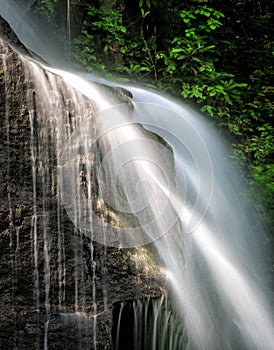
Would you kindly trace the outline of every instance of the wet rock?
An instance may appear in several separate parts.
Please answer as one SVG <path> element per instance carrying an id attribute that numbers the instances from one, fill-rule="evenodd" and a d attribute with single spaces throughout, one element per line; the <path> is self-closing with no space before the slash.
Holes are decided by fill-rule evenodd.
<path id="1" fill-rule="evenodd" d="M 42 348 L 47 341 L 50 349 L 93 349 L 96 342 L 97 349 L 111 349 L 112 310 L 114 302 L 144 297 L 156 297 L 162 294 L 165 279 L 150 246 L 140 249 L 123 249 L 108 247 L 92 241 L 76 229 L 63 207 L 59 205 L 56 181 L 57 167 L 57 159 L 54 152 L 55 142 L 46 128 L 51 128 L 49 118 L 45 125 L 38 125 L 37 119 L 34 124 L 35 129 L 32 135 L 28 100 L 31 95 L 36 102 L 32 106 L 39 104 L 38 93 L 27 75 L 24 65 L 17 52 L 29 54 L 28 50 L 22 45 L 4 20 L 0 17 L 0 35 L 4 40 L 0 44 L 0 230 L 0 349 L 33 349 Z M 38 128 L 41 135 L 48 137 L 48 148 L 39 150 L 41 154 L 49 154 L 48 175 L 43 177 L 42 159 L 33 159 L 32 148 L 38 149 Z M 75 117 L 75 109 L 67 94 L 66 103 L 66 112 L 71 120 Z M 115 96 L 130 105 L 130 95 L 119 89 Z M 88 115 L 94 114 L 94 107 L 87 101 L 86 110 Z M 95 230 L 103 230 L 99 220 Z M 67 128 L 70 134 L 73 122 Z M 10 47 L 17 47 L 15 51 Z"/>

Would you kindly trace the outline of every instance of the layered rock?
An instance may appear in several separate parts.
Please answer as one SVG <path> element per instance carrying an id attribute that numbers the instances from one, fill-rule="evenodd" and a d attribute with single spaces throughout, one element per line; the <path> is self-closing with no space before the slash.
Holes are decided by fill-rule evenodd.
<path id="1" fill-rule="evenodd" d="M 0 121 L 0 245 L 1 249 L 0 262 L 0 349 L 35 349 L 47 346 L 51 349 L 88 349 L 111 349 L 112 307 L 115 302 L 145 297 L 158 297 L 163 291 L 164 277 L 159 266 L 154 262 L 158 259 L 151 246 L 141 248 L 123 249 L 105 246 L 90 240 L 75 227 L 60 204 L 56 178 L 58 163 L 56 152 L 56 131 L 58 125 L 52 126 L 52 118 L 41 119 L 38 115 L 45 108 L 40 99 L 41 92 L 37 88 L 24 63 L 29 58 L 22 58 L 22 54 L 28 57 L 29 53 L 20 42 L 4 20 L 0 18 Z M 65 86 L 61 78 L 56 77 L 54 81 L 62 87 L 64 105 L 61 109 L 66 114 L 68 122 L 68 138 L 77 124 L 77 106 L 72 102 L 71 93 L 79 94 L 71 88 Z M 86 99 L 83 109 L 91 118 L 97 106 Z M 60 106 L 53 100 L 49 110 L 53 111 Z M 119 90 L 118 94 L 124 103 L 128 98 Z M 44 76 L 45 80 L 50 79 L 51 73 L 46 72 Z M 96 224 L 95 230 L 102 230 L 103 225 Z M 44 139 L 44 144 L 40 145 L 40 139 Z"/>

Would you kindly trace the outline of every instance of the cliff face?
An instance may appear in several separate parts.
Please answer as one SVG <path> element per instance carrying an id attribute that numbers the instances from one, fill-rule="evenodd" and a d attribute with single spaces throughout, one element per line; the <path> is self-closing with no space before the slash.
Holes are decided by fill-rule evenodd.
<path id="1" fill-rule="evenodd" d="M 49 93 L 49 107 L 42 103 L 41 96 L 44 92 L 38 91 L 36 85 L 19 53 L 28 54 L 27 50 L 22 46 L 7 24 L 0 17 L 0 118 L 0 311 L 0 349 L 38 349 L 47 346 L 51 349 L 93 349 L 111 349 L 112 308 L 115 302 L 143 297 L 157 297 L 162 293 L 163 277 L 160 270 L 154 262 L 151 248 L 128 249 L 113 248 L 94 242 L 76 229 L 60 202 L 56 177 L 58 165 L 58 143 L 57 130 L 60 134 L 60 125 L 54 124 L 50 115 L 54 112 L 63 113 L 67 119 L 63 132 L 69 136 L 77 124 L 77 119 L 81 113 L 88 114 L 91 118 L 96 108 L 94 104 L 87 100 L 80 107 L 73 103 L 72 95 L 77 94 L 74 90 L 66 86 L 60 78 L 52 77 L 51 73 L 43 73 L 43 79 L 50 83 L 48 88 L 53 90 L 55 86 L 62 86 L 62 95 L 59 101 Z M 98 232 L 104 225 L 99 221 L 94 228 Z M 103 215 L 99 216 L 103 222 Z"/>

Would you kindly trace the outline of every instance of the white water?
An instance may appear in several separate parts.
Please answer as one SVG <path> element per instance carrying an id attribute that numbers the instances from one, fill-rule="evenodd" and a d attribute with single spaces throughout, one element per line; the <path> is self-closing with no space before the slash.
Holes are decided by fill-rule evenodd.
<path id="1" fill-rule="evenodd" d="M 263 279 L 259 278 L 261 253 L 259 246 L 253 246 L 256 233 L 246 220 L 246 214 L 239 201 L 237 194 L 229 184 L 231 180 L 226 174 L 227 169 L 220 169 L 220 162 L 228 161 L 223 150 L 223 146 L 214 133 L 194 112 L 165 98 L 147 91 L 146 97 L 150 96 L 153 104 L 138 101 L 139 88 L 131 91 L 137 92 L 135 118 L 151 129 L 160 131 L 173 146 L 175 159 L 175 169 L 170 171 L 171 163 L 170 151 L 163 144 L 151 139 L 143 130 L 116 106 L 111 108 L 111 102 L 103 96 L 95 86 L 72 74 L 58 70 L 50 70 L 64 78 L 66 82 L 90 98 L 94 97 L 101 112 L 98 116 L 97 122 L 103 155 L 101 166 L 107 175 L 107 180 L 101 179 L 101 193 L 107 203 L 122 212 L 133 212 L 138 218 L 141 227 L 126 228 L 119 237 L 119 244 L 123 246 L 141 245 L 147 242 L 153 241 L 167 269 L 168 278 L 186 327 L 190 349 L 231 349 L 238 348 L 270 350 L 274 341 L 271 308 L 265 300 Z M 90 129 L 86 129 L 87 123 L 83 120 L 82 125 L 66 145 L 60 161 L 60 166 L 67 160 L 73 159 L 71 170 L 77 173 L 72 179 L 77 179 L 79 164 L 72 147 L 77 144 L 76 151 L 84 143 L 86 156 L 90 149 L 89 136 Z M 46 296 L 45 304 L 48 311 L 49 262 L 47 236 L 44 236 Z M 77 213 L 84 205 L 75 202 L 74 211 L 68 213 L 81 229 L 81 217 L 77 219 Z M 118 181 L 125 194 L 127 201 L 121 199 L 115 187 Z M 249 251 L 250 247 L 257 250 L 257 254 L 253 256 Z M 63 175 L 57 179 L 62 188 Z M 37 84 L 41 86 L 41 77 L 37 75 Z M 71 187 L 77 188 L 77 183 L 71 182 Z M 176 174 L 175 183 L 169 178 Z M 51 88 L 57 83 L 54 79 L 51 83 Z M 58 118 L 53 117 L 54 124 L 58 122 Z M 93 234 L 84 226 L 88 235 Z M 63 125 L 57 132 L 62 134 Z M 71 149 L 70 158 L 65 158 Z M 92 218 L 87 225 L 92 227 Z M 77 299 L 77 278 L 76 283 L 76 303 Z M 47 330 L 49 319 L 44 326 Z M 247 242 L 246 232 L 251 242 Z M 141 230 L 147 234 L 144 238 Z"/>
<path id="2" fill-rule="evenodd" d="M 65 283 L 69 278 L 66 274 L 66 263 L 65 259 L 66 243 L 64 239 L 64 232 L 61 201 L 59 190 L 63 186 L 61 177 L 57 176 L 58 169 L 62 166 L 61 159 L 64 144 L 69 138 L 73 129 L 87 118 L 90 109 L 89 102 L 85 101 L 82 96 L 70 87 L 65 87 L 59 77 L 50 72 L 46 72 L 34 62 L 21 57 L 26 68 L 26 74 L 31 81 L 31 87 L 29 93 L 28 106 L 30 114 L 31 144 L 33 184 L 33 194 L 34 198 L 33 217 L 34 272 L 35 310 L 43 309 L 42 304 L 44 304 L 45 315 L 44 326 L 44 350 L 49 348 L 48 340 L 51 318 L 51 302 L 50 298 L 51 288 L 51 275 L 57 272 L 51 270 L 51 249 L 56 249 L 52 245 L 52 235 L 49 223 L 49 217 L 52 203 L 49 198 L 56 198 L 56 216 L 58 260 L 58 282 L 59 286 L 57 302 L 60 314 L 66 318 L 66 294 L 67 288 Z M 74 298 L 75 302 L 74 313 L 68 313 L 68 317 L 78 323 L 79 331 L 83 329 L 86 309 L 92 310 L 95 319 L 91 322 L 93 329 L 86 332 L 89 337 L 92 333 L 94 348 L 96 349 L 97 324 L 96 319 L 97 307 L 95 281 L 95 264 L 93 260 L 93 251 L 92 240 L 90 244 L 91 259 L 92 296 L 87 296 L 84 266 L 83 240 L 80 236 L 74 247 Z M 38 241 L 38 234 L 43 243 L 44 274 L 43 276 L 45 300 L 39 300 Z M 41 180 L 42 190 L 42 237 L 38 231 L 37 216 L 37 200 L 36 195 L 37 179 Z M 71 200 L 76 219 L 78 210 L 77 203 Z M 80 346 L 85 345 L 86 337 L 80 337 Z M 87 302 L 86 298 L 92 299 L 91 305 Z M 74 168 L 77 178 L 79 174 L 78 170 Z M 78 229 L 75 228 L 75 235 Z M 83 318 L 78 316 L 83 314 Z M 89 238 L 91 234 L 89 229 Z"/>
<path id="3" fill-rule="evenodd" d="M 116 322 L 117 323 L 116 330 L 114 350 L 133 348 L 135 350 L 164 350 L 185 349 L 186 343 L 183 332 L 180 317 L 175 313 L 171 303 L 166 295 L 162 295 L 162 297 L 158 299 L 153 299 L 149 298 L 145 299 L 139 299 L 120 304 L 120 306 Z"/>
<path id="4" fill-rule="evenodd" d="M 268 300 L 269 294 L 264 278 L 264 253 L 262 247 L 264 232 L 260 230 L 260 226 L 254 226 L 255 217 L 248 217 L 252 213 L 242 206 L 238 192 L 242 185 L 235 178 L 231 177 L 232 165 L 227 158 L 224 146 L 216 134 L 197 113 L 164 97 L 146 91 L 145 98 L 152 102 L 140 101 L 140 97 L 144 90 L 137 88 L 131 88 L 136 103 L 135 118 L 151 129 L 160 132 L 172 145 L 174 149 L 176 184 L 166 178 L 171 176 L 168 162 L 169 156 L 164 154 L 163 144 L 155 144 L 130 118 L 127 114 L 121 114 L 119 108 L 109 108 L 109 101 L 101 97 L 97 100 L 103 110 L 98 127 L 103 139 L 102 145 L 104 157 L 101 165 L 107 173 L 107 180 L 101 184 L 102 194 L 107 203 L 119 210 L 134 213 L 138 218 L 141 227 L 147 235 L 144 240 L 153 241 L 167 269 L 167 274 L 179 309 L 184 320 L 189 341 L 188 349 L 252 349 L 271 350 L 274 343 L 272 306 Z M 120 245 L 125 246 L 140 245 L 144 243 L 139 230 L 133 229 L 134 233 L 127 236 L 127 231 L 120 236 Z M 69 81 L 66 73 L 58 71 L 73 86 L 90 98 L 94 86 L 88 91 L 86 81 L 79 85 L 80 79 L 74 77 Z M 127 199 L 126 204 L 114 187 L 118 184 L 122 187 Z M 139 181 L 146 183 L 142 188 Z"/>

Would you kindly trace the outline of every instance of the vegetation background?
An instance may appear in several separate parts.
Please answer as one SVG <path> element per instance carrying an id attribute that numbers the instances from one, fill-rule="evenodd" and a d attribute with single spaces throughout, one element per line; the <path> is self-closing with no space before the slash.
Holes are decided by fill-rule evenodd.
<path id="1" fill-rule="evenodd" d="M 245 201 L 254 203 L 269 234 L 268 244 L 274 245 L 274 176 L 273 153 L 274 147 L 273 106 L 274 2 L 270 0 L 195 0 L 33 0 L 30 5 L 34 11 L 53 25 L 55 33 L 64 45 L 64 49 L 72 67 L 76 67 L 122 81 L 135 81 L 161 90 L 195 104 L 216 125 L 218 129 L 229 141 L 228 148 L 231 156 L 247 177 L 246 190 L 242 195 Z"/>

